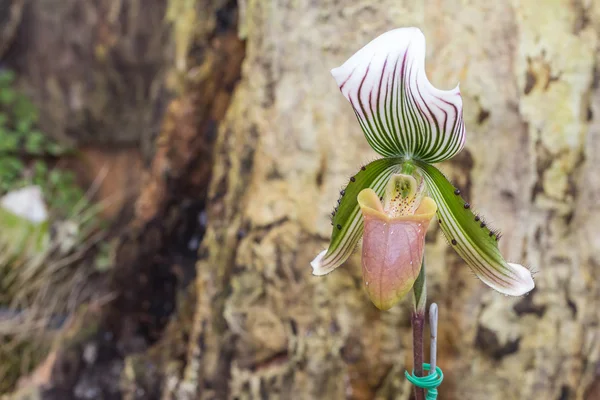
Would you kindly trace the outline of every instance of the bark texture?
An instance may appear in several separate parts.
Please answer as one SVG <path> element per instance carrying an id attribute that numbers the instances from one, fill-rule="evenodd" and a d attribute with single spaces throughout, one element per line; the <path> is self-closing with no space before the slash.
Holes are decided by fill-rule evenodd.
<path id="1" fill-rule="evenodd" d="M 508 259 L 521 261 L 535 269 L 537 289 L 526 298 L 506 298 L 483 286 L 447 245 L 439 230 L 432 226 L 427 247 L 430 299 L 440 304 L 439 363 L 447 375 L 440 392 L 443 399 L 600 399 L 600 312 L 600 242 L 598 238 L 600 185 L 597 170 L 600 148 L 600 90 L 598 86 L 600 3 L 565 1 L 538 2 L 530 1 L 465 2 L 359 1 L 241 2 L 241 34 L 248 40 L 242 78 L 218 137 L 208 208 L 208 228 L 197 269 L 197 299 L 186 367 L 170 398 L 396 398 L 410 398 L 412 391 L 401 373 L 411 366 L 409 299 L 389 312 L 379 313 L 369 303 L 361 285 L 358 255 L 324 279 L 310 276 L 309 260 L 326 246 L 330 228 L 328 217 L 341 187 L 361 164 L 373 158 L 351 110 L 327 72 L 379 33 L 397 26 L 416 25 L 423 29 L 428 41 L 427 66 L 431 82 L 446 89 L 460 81 L 468 130 L 467 147 L 458 158 L 441 166 L 477 209 L 505 233 L 500 245 Z"/>

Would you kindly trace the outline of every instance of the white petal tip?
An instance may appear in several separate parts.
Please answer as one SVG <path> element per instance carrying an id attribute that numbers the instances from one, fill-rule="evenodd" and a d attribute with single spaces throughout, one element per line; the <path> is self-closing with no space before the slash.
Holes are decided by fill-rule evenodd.
<path id="1" fill-rule="evenodd" d="M 381 52 L 385 54 L 396 49 L 401 49 L 406 48 L 413 39 L 421 40 L 424 46 L 425 39 L 424 35 L 420 29 L 415 27 L 407 27 L 403 28 L 399 28 L 388 31 L 380 35 L 374 39 L 357 52 L 343 64 L 336 68 L 333 68 L 330 72 L 340 87 L 341 88 L 344 82 L 350 78 L 354 70 L 366 61 L 369 62 L 376 53 Z"/>
<path id="2" fill-rule="evenodd" d="M 323 266 L 322 261 L 324 257 L 328 250 L 324 250 L 316 256 L 314 260 L 311 262 L 311 266 L 313 270 L 313 275 L 318 276 L 326 275 L 328 273 L 333 269 L 329 269 Z"/>
<path id="3" fill-rule="evenodd" d="M 530 292 L 535 286 L 532 276 L 529 270 L 521 265 L 520 264 L 508 263 L 511 269 L 514 274 L 514 284 L 509 287 L 504 286 L 496 289 L 497 290 L 504 294 L 512 296 L 521 296 L 526 294 Z"/>

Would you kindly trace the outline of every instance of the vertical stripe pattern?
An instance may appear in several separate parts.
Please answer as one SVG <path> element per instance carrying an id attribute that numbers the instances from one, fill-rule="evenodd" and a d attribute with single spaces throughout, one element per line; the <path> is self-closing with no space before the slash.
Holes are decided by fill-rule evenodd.
<path id="1" fill-rule="evenodd" d="M 465 146 L 465 131 L 462 114 L 462 100 L 458 86 L 454 89 L 447 91 L 438 90 L 430 84 L 424 69 L 425 47 L 425 39 L 419 28 L 402 28 L 390 31 L 376 38 L 360 50 L 341 66 L 331 71 L 343 94 L 351 104 L 368 141 L 372 148 L 380 154 L 387 157 L 405 157 L 432 163 L 443 161 L 455 155 Z"/>

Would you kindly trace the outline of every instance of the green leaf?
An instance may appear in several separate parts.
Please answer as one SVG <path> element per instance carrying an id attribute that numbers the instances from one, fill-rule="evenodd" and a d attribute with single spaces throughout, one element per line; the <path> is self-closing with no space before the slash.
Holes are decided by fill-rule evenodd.
<path id="1" fill-rule="evenodd" d="M 424 256 L 423 258 L 422 265 L 418 276 L 414 284 L 413 289 L 413 303 L 414 311 L 424 315 L 426 311 L 426 303 L 427 295 L 426 280 L 425 267 Z"/>
<path id="2" fill-rule="evenodd" d="M 14 100 L 16 95 L 13 89 L 9 88 L 4 88 L 0 90 L 0 104 L 4 105 L 6 106 L 11 104 Z"/>
<path id="3" fill-rule="evenodd" d="M 61 183 L 62 179 L 62 171 L 56 168 L 55 168 L 50 171 L 48 176 L 49 182 L 51 186 L 57 186 Z"/>
<path id="4" fill-rule="evenodd" d="M 48 154 L 55 156 L 63 155 L 66 151 L 64 147 L 57 143 L 48 143 L 46 151 L 47 149 Z"/>
<path id="5" fill-rule="evenodd" d="M 7 157 L 3 157 L 2 162 L 2 167 L 5 171 L 9 171 L 13 174 L 15 175 L 20 174 L 22 173 L 25 167 L 24 163 L 18 158 L 16 157 L 9 156 Z"/>
<path id="6" fill-rule="evenodd" d="M 19 121 L 25 121 L 29 124 L 35 124 L 38 119 L 38 114 L 36 108 L 27 97 L 21 95 L 17 97 L 17 98 L 13 107 L 14 120 Z"/>
<path id="7" fill-rule="evenodd" d="M 383 196 L 389 179 L 391 175 L 398 172 L 403 159 L 399 158 L 384 158 L 372 162 L 365 166 L 355 175 L 351 178 L 349 183 L 341 193 L 338 206 L 334 212 L 332 221 L 333 229 L 328 249 L 319 254 L 311 263 L 314 275 L 322 275 L 327 274 L 347 260 L 356 246 L 363 233 L 363 219 L 357 199 L 358 194 L 365 188 L 372 188 L 379 196 Z"/>
<path id="8" fill-rule="evenodd" d="M 460 197 L 460 193 L 437 168 L 422 162 L 417 162 L 417 166 L 422 173 L 428 187 L 430 197 L 434 199 L 438 206 L 438 216 L 441 229 L 455 250 L 479 278 L 488 285 L 503 294 L 517 296 L 525 294 L 533 289 L 534 283 L 530 271 L 521 265 L 506 262 L 500 253 L 497 242 L 498 233 L 490 229 L 481 218 L 473 213 L 469 204 Z"/>
<path id="9" fill-rule="evenodd" d="M 30 132 L 32 128 L 32 121 L 28 119 L 20 119 L 22 120 L 17 120 L 16 125 L 16 130 L 20 133 L 30 133 Z"/>
<path id="10" fill-rule="evenodd" d="M 25 148 L 28 153 L 38 155 L 42 154 L 44 151 L 44 147 L 46 139 L 42 133 L 38 131 L 32 131 L 27 134 L 25 144 Z"/>
<path id="11" fill-rule="evenodd" d="M 16 152 L 19 148 L 19 143 L 17 135 L 10 131 L 2 129 L 0 129 L 0 152 L 5 153 Z"/>
<path id="12" fill-rule="evenodd" d="M 43 161 L 38 160 L 34 162 L 33 166 L 33 170 L 34 178 L 37 178 L 44 181 L 44 183 L 47 182 L 48 167 L 47 166 Z"/>

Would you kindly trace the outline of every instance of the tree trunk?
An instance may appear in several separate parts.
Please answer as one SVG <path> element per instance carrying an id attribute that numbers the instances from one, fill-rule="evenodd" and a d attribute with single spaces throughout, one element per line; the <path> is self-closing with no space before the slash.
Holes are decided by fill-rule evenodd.
<path id="1" fill-rule="evenodd" d="M 503 297 L 481 284 L 449 247 L 437 227 L 431 228 L 427 249 L 430 299 L 440 304 L 439 363 L 447 375 L 440 392 L 443 399 L 600 399 L 599 352 L 600 244 L 598 240 L 600 184 L 598 174 L 600 93 L 597 82 L 600 6 L 561 1 L 541 6 L 534 1 L 457 3 L 373 2 L 244 2 L 240 31 L 247 39 L 243 75 L 218 138 L 213 176 L 208 203 L 208 228 L 197 269 L 197 301 L 185 372 L 172 398 L 409 398 L 412 392 L 402 373 L 411 367 L 409 299 L 388 312 L 377 312 L 367 299 L 361 286 L 358 255 L 326 278 L 312 277 L 308 263 L 326 244 L 330 230 L 328 215 L 346 178 L 373 157 L 350 109 L 327 72 L 381 32 L 398 26 L 415 25 L 422 27 L 428 40 L 427 66 L 431 82 L 447 89 L 460 80 L 468 132 L 467 147 L 458 158 L 441 166 L 480 212 L 491 217 L 504 232 L 500 247 L 510 260 L 521 260 L 536 271 L 536 291 L 523 298 Z"/>
<path id="2" fill-rule="evenodd" d="M 599 67 L 600 3 L 564 0 L 541 4 L 533 1 L 427 1 L 239 1 L 239 33 L 246 45 L 242 74 L 220 125 L 212 154 L 211 181 L 206 200 L 208 223 L 196 266 L 196 280 L 158 344 L 146 352 L 126 357 L 121 384 L 124 398 L 134 398 L 141 388 L 153 399 L 410 399 L 413 392 L 403 373 L 412 368 L 410 298 L 384 313 L 373 308 L 361 286 L 359 253 L 327 277 L 312 277 L 309 262 L 326 246 L 330 233 L 329 214 L 343 185 L 362 165 L 374 158 L 349 105 L 328 73 L 378 34 L 399 26 L 421 26 L 427 39 L 427 72 L 434 86 L 448 89 L 460 81 L 468 136 L 466 147 L 458 157 L 440 166 L 474 207 L 505 233 L 499 245 L 508 259 L 523 262 L 535 271 L 536 290 L 522 298 L 503 297 L 480 283 L 448 244 L 435 223 L 427 236 L 429 298 L 439 304 L 438 363 L 446 375 L 439 394 L 442 399 L 600 399 L 600 208 L 596 200 L 600 198 L 600 110 Z M 206 60 L 188 53 L 188 65 L 177 57 L 176 69 L 192 70 Z M 198 98 L 210 98 L 212 86 L 193 87 Z M 196 0 L 194 10 L 202 17 L 207 5 L 214 2 Z M 169 189 L 157 183 L 162 190 L 144 192 L 142 200 Z M 138 207 L 137 221 L 148 222 L 144 209 Z M 215 53 L 232 51 L 230 46 L 212 46 Z M 200 135 L 212 129 L 195 121 Z M 152 209 L 148 216 L 165 215 Z"/>

